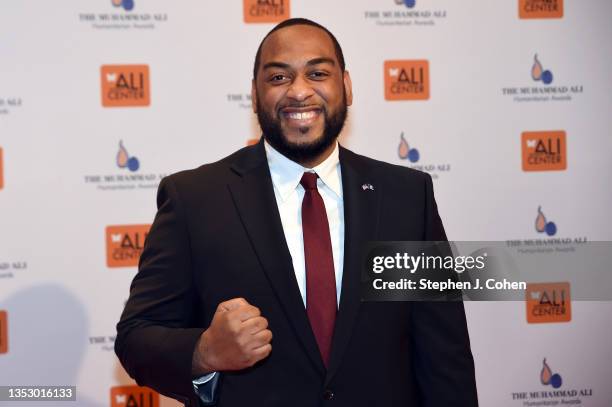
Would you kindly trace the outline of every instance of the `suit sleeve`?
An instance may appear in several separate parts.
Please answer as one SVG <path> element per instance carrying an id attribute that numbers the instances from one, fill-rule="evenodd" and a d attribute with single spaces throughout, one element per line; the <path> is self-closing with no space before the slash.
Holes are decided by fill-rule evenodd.
<path id="1" fill-rule="evenodd" d="M 117 327 L 115 351 L 126 371 L 141 385 L 150 387 L 163 394 L 187 403 L 195 397 L 191 374 L 193 352 L 198 340 L 204 329 L 195 327 L 197 295 L 194 288 L 190 252 L 190 242 L 184 213 L 178 194 L 171 177 L 165 177 L 160 184 L 157 200 L 158 211 L 145 243 L 144 249 L 139 262 L 139 270 L 131 285 L 129 298 Z"/>
<path id="2" fill-rule="evenodd" d="M 411 314 L 414 370 L 419 384 L 421 407 L 478 407 L 474 366 L 463 303 L 459 301 L 447 302 L 413 302 Z M 426 220 L 425 241 L 447 241 L 446 236 L 433 194 L 433 184 L 430 176 L 426 175 L 425 186 L 426 208 Z"/>

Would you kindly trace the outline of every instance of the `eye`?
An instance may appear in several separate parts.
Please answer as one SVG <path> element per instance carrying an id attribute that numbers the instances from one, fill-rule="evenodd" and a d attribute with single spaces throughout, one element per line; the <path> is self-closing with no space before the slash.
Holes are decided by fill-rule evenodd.
<path id="1" fill-rule="evenodd" d="M 269 81 L 275 83 L 281 82 L 287 79 L 287 76 L 284 74 L 275 74 L 270 77 Z"/>
<path id="2" fill-rule="evenodd" d="M 326 72 L 322 71 L 315 71 L 309 74 L 309 76 L 313 79 L 323 79 L 330 75 Z"/>

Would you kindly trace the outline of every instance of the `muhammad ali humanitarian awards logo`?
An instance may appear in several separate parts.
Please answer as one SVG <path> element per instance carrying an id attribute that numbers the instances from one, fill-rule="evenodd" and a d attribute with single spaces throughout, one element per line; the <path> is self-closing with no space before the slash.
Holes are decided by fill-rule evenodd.
<path id="1" fill-rule="evenodd" d="M 414 145 L 410 145 L 406 139 L 403 132 L 400 135 L 400 140 L 397 149 L 399 159 L 407 163 L 407 167 L 429 173 L 433 179 L 437 179 L 442 174 L 450 172 L 452 166 L 448 163 L 433 163 L 429 162 L 421 163 L 421 153 Z"/>
<path id="2" fill-rule="evenodd" d="M 99 335 L 95 336 L 89 336 L 89 343 L 90 347 L 97 348 L 100 350 L 110 352 L 114 351 L 114 344 L 116 339 L 116 335 Z"/>
<path id="3" fill-rule="evenodd" d="M 545 233 L 549 236 L 554 236 L 557 232 L 557 228 L 555 223 L 551 221 L 547 221 L 545 216 L 541 209 L 541 206 L 538 206 L 538 214 L 535 221 L 535 228 L 538 233 Z"/>
<path id="4" fill-rule="evenodd" d="M 135 172 L 139 170 L 140 164 L 138 158 L 134 156 L 130 156 L 124 146 L 123 141 L 119 141 L 119 150 L 117 154 L 116 163 L 119 168 L 126 168 L 130 170 L 128 171 Z"/>
<path id="5" fill-rule="evenodd" d="M 7 115 L 19 108 L 22 107 L 23 103 L 22 98 L 17 96 L 12 96 L 6 97 L 0 96 L 0 116 Z"/>
<path id="6" fill-rule="evenodd" d="M 95 185 L 97 190 L 106 191 L 137 190 L 138 189 L 155 189 L 159 186 L 159 182 L 168 174 L 162 173 L 141 173 L 141 161 L 135 156 L 130 154 L 125 146 L 124 142 L 120 140 L 114 156 L 115 168 L 120 172 L 92 175 L 84 175 L 85 184 Z"/>
<path id="7" fill-rule="evenodd" d="M 1 191 L 4 187 L 4 169 L 3 154 L 3 150 L 0 146 L 0 189 Z"/>
<path id="8" fill-rule="evenodd" d="M 246 109 L 251 110 L 252 106 L 252 102 L 251 95 L 248 91 L 243 93 L 230 93 L 226 94 L 226 102 L 241 109 Z"/>
<path id="9" fill-rule="evenodd" d="M 528 406 L 562 406 L 567 405 L 571 406 L 580 405 L 589 401 L 589 397 L 593 396 L 593 389 L 585 387 L 583 388 L 568 388 L 560 373 L 552 369 L 546 358 L 544 358 L 539 373 L 539 383 L 546 389 L 512 392 L 511 394 L 512 400 L 517 402 L 517 405 Z"/>
<path id="10" fill-rule="evenodd" d="M 12 260 L 0 259 L 0 280 L 5 279 L 15 278 L 17 275 L 21 274 L 28 269 L 28 264 L 26 260 Z"/>
<path id="11" fill-rule="evenodd" d="M 573 252 L 581 245 L 586 244 L 588 240 L 586 236 L 576 236 L 572 237 L 566 236 L 557 236 L 559 230 L 556 222 L 549 218 L 540 204 L 537 208 L 533 225 L 535 233 L 543 237 L 537 238 L 530 237 L 523 239 L 508 240 L 506 243 L 508 247 L 514 248 L 518 253 L 525 254 L 552 254 L 564 252 Z"/>
<path id="12" fill-rule="evenodd" d="M 81 23 L 89 25 L 94 29 L 107 31 L 114 30 L 124 31 L 131 30 L 152 30 L 157 28 L 168 21 L 168 16 L 166 12 L 158 10 L 152 11 L 140 6 L 146 6 L 149 2 L 141 0 L 96 0 L 96 9 L 90 8 L 89 10 L 78 13 L 79 21 Z M 87 2 L 90 7 L 92 2 Z"/>
<path id="13" fill-rule="evenodd" d="M 448 11 L 444 8 L 425 8 L 420 5 L 425 4 L 437 3 L 433 0 L 429 0 L 425 2 L 421 0 L 381 0 L 377 4 L 381 4 L 386 1 L 389 6 L 385 9 L 369 10 L 364 10 L 364 17 L 367 21 L 371 21 L 380 26 L 426 27 L 433 27 L 437 23 L 446 19 Z"/>
<path id="14" fill-rule="evenodd" d="M 134 6 L 134 0 L 112 0 L 112 4 L 116 7 L 120 7 L 127 11 L 129 11 L 133 10 Z"/>
<path id="15" fill-rule="evenodd" d="M 553 73 L 553 69 L 545 65 L 539 55 L 534 54 L 529 74 L 531 79 L 534 84 L 530 86 L 526 84 L 519 86 L 502 87 L 502 96 L 511 97 L 514 102 L 548 102 L 563 101 L 567 102 L 572 101 L 575 96 L 583 93 L 583 84 L 577 84 L 557 83 L 559 82 Z"/>

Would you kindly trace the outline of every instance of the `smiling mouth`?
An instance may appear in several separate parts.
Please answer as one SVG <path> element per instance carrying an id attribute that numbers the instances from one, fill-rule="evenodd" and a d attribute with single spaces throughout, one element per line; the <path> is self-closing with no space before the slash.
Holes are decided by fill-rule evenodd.
<path id="1" fill-rule="evenodd" d="M 289 127 L 303 128 L 308 126 L 314 123 L 318 119 L 322 112 L 322 110 L 318 107 L 302 107 L 298 108 L 292 107 L 288 107 L 281 109 L 280 114 Z"/>

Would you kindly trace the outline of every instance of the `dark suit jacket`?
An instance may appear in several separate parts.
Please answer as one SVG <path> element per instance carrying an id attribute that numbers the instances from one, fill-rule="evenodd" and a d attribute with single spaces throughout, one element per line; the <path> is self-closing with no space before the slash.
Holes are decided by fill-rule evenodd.
<path id="1" fill-rule="evenodd" d="M 345 222 L 344 271 L 329 368 L 325 370 L 298 288 L 275 199 L 264 148 L 261 143 L 244 148 L 220 161 L 164 178 L 158 191 L 158 211 L 148 237 L 123 315 L 117 326 L 116 352 L 126 370 L 139 383 L 194 406 L 199 403 L 192 386 L 191 365 L 194 348 L 204 329 L 209 326 L 218 303 L 240 296 L 260 309 L 274 335 L 270 356 L 247 370 L 222 373 L 218 406 L 243 406 L 442 407 L 477 405 L 474 369 L 462 302 L 436 303 L 414 302 L 360 302 L 361 245 L 368 240 L 413 241 L 446 239 L 434 198 L 431 178 L 427 174 L 363 157 L 340 147 Z M 374 190 L 362 189 L 364 183 L 372 184 Z"/>

